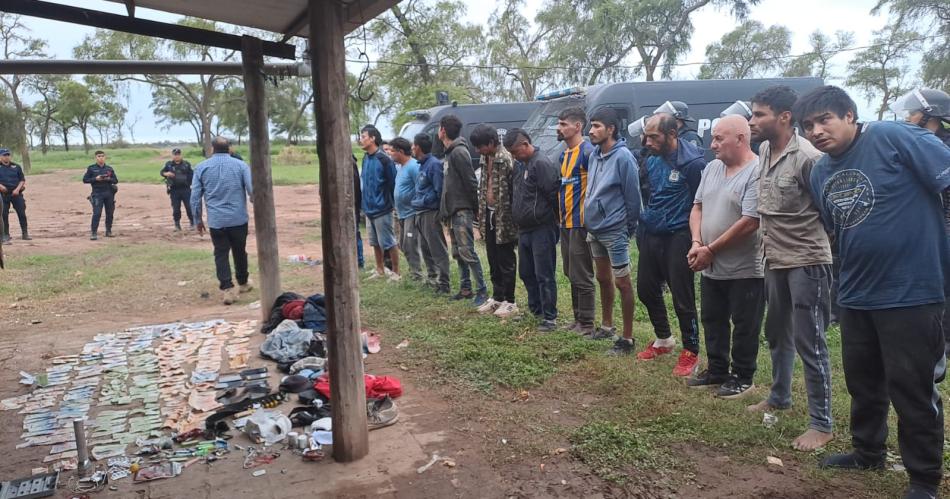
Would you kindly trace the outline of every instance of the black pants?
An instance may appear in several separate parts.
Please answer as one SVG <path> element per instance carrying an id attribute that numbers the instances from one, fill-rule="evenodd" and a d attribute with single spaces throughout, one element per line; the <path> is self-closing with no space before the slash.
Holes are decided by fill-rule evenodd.
<path id="1" fill-rule="evenodd" d="M 647 310 L 657 338 L 662 339 L 669 338 L 672 334 L 663 297 L 662 283 L 666 282 L 672 294 L 674 310 L 678 319 L 684 348 L 698 355 L 699 349 L 699 332 L 696 309 L 694 275 L 688 266 L 686 257 L 691 245 L 691 236 L 686 229 L 667 235 L 642 234 L 637 240 L 639 251 L 637 274 L 637 295 Z"/>
<path id="2" fill-rule="evenodd" d="M 112 227 L 115 208 L 115 196 L 113 192 L 107 193 L 93 193 L 90 199 L 92 204 L 93 210 L 91 224 L 91 231 L 95 234 L 98 230 L 103 209 L 105 209 L 105 225 L 107 231 L 111 231 Z"/>
<path id="3" fill-rule="evenodd" d="M 559 235 L 559 231 L 556 225 L 538 227 L 529 231 L 520 231 L 519 236 L 519 274 L 527 290 L 529 311 L 542 320 L 555 320 L 557 316 L 556 255 Z"/>
<path id="4" fill-rule="evenodd" d="M 25 200 L 22 194 L 15 196 L 7 194 L 0 197 L 2 205 L 3 234 L 9 236 L 9 212 L 11 205 L 16 212 L 22 234 L 28 233 L 27 224 Z"/>
<path id="5" fill-rule="evenodd" d="M 246 250 L 246 241 L 248 233 L 248 224 L 218 229 L 210 228 L 210 234 L 214 248 L 214 254 L 217 277 L 222 291 L 233 287 L 232 277 L 229 259 L 229 253 L 233 254 L 237 281 L 240 286 L 248 282 L 248 258 Z"/>
<path id="6" fill-rule="evenodd" d="M 756 370 L 759 341 L 759 333 L 762 327 L 765 305 L 764 278 L 753 278 L 729 280 L 720 280 L 702 277 L 700 282 L 701 286 L 701 317 L 706 342 L 709 374 L 714 377 L 730 375 L 730 350 L 731 352 L 731 373 L 741 381 L 750 383 Z M 732 328 L 730 335 L 730 320 Z"/>
<path id="7" fill-rule="evenodd" d="M 492 225 L 486 229 L 485 236 L 486 250 L 490 273 L 490 279 L 492 283 L 492 298 L 498 302 L 515 303 L 516 266 L 515 241 L 505 244 L 497 244 L 496 229 L 491 221 Z"/>
<path id="8" fill-rule="evenodd" d="M 181 207 L 184 206 L 187 217 L 191 225 L 194 225 L 193 215 L 190 203 L 191 192 L 190 188 L 172 188 L 169 192 L 171 202 L 173 218 L 176 225 L 180 224 L 182 212 Z"/>
<path id="9" fill-rule="evenodd" d="M 941 397 L 936 388 L 936 381 L 943 376 L 945 368 L 944 343 L 942 324 L 943 303 L 919 306 L 880 310 L 859 310 L 841 307 L 842 353 L 846 384 L 852 399 L 851 410 L 852 443 L 856 452 L 867 460 L 882 463 L 886 456 L 887 423 L 889 402 L 893 404 L 898 417 L 898 441 L 904 465 L 912 483 L 936 486 L 941 481 L 943 464 L 944 420 Z"/>

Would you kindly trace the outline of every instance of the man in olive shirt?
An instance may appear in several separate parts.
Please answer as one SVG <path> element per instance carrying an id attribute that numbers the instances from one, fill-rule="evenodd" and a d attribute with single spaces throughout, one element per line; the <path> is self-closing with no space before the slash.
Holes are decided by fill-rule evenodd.
<path id="1" fill-rule="evenodd" d="M 829 357 L 825 334 L 829 319 L 832 256 L 828 237 L 810 193 L 809 178 L 812 168 L 822 154 L 807 141 L 799 137 L 792 126 L 791 109 L 797 98 L 796 93 L 786 86 L 775 86 L 762 91 L 753 98 L 750 124 L 753 137 L 763 141 L 760 147 L 761 178 L 759 184 L 758 208 L 766 267 L 767 310 L 765 332 L 771 353 L 773 381 L 769 398 L 749 407 L 750 411 L 774 411 L 791 407 L 791 380 L 796 349 L 802 359 L 810 420 L 808 430 L 793 441 L 792 446 L 797 450 L 810 452 L 827 444 L 833 437 L 831 409 L 831 383 Z"/>

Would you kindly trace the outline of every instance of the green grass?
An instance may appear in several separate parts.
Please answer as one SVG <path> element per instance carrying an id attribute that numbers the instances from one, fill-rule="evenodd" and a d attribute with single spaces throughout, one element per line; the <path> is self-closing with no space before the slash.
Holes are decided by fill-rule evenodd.
<path id="1" fill-rule="evenodd" d="M 120 182 L 156 184 L 161 184 L 165 180 L 158 174 L 165 162 L 171 159 L 170 150 L 150 147 L 137 147 L 124 149 L 104 149 L 107 155 L 107 161 L 115 170 Z M 309 164 L 282 164 L 281 150 L 286 146 L 278 145 L 271 145 L 271 156 L 272 178 L 274 185 L 296 185 L 317 183 L 319 172 L 315 146 L 297 146 Z M 87 155 L 80 146 L 67 152 L 61 150 L 51 151 L 44 155 L 37 150 L 32 152 L 32 174 L 39 174 L 59 170 L 77 170 L 75 178 L 79 183 L 86 167 L 95 162 L 92 152 L 97 150 L 93 147 Z M 202 160 L 201 149 L 194 147 L 183 147 L 183 157 L 195 166 Z M 235 148 L 247 161 L 251 157 L 246 146 L 240 146 Z M 354 146 L 354 153 L 359 157 L 363 154 L 358 148 Z"/>

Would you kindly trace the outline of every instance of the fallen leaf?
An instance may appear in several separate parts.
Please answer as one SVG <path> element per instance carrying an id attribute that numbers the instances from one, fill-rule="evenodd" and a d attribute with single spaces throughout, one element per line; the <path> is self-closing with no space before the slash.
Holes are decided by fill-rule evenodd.
<path id="1" fill-rule="evenodd" d="M 409 345 L 409 339 L 404 339 L 403 341 L 399 343 L 396 347 L 396 349 L 400 349 L 407 348 Z"/>
<path id="2" fill-rule="evenodd" d="M 768 456 L 767 459 L 768 464 L 773 465 L 781 466 L 783 467 L 784 466 L 782 460 L 776 457 L 772 456 Z"/>
<path id="3" fill-rule="evenodd" d="M 453 468 L 457 465 L 455 461 L 450 459 L 444 459 L 443 462 L 444 465 L 448 467 Z"/>
<path id="4" fill-rule="evenodd" d="M 552 452 L 554 456 L 555 455 L 559 455 L 564 453 L 568 451 L 567 450 L 566 448 L 557 448 Z"/>

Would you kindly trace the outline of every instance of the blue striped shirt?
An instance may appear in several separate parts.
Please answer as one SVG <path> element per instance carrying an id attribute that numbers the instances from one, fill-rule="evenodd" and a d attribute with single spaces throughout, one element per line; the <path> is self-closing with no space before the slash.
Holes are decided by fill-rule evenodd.
<path id="1" fill-rule="evenodd" d="M 208 217 L 207 224 L 209 228 L 220 229 L 248 224 L 247 199 L 252 193 L 252 183 L 249 167 L 243 161 L 233 158 L 227 153 L 217 153 L 197 165 L 194 174 L 191 195 L 191 204 L 196 222 L 202 220 L 202 197 L 207 205 Z"/>

